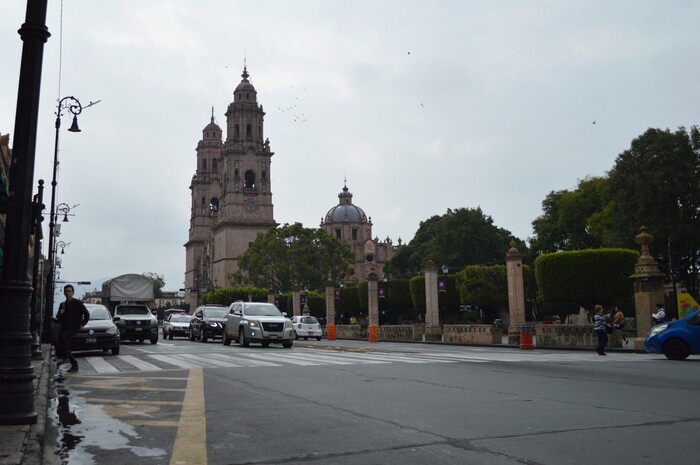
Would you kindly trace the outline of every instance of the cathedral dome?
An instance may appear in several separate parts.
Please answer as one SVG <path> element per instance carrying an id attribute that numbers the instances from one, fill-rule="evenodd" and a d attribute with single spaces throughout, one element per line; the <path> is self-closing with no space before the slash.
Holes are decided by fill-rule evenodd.
<path id="1" fill-rule="evenodd" d="M 244 91 L 251 92 L 257 92 L 252 84 L 248 79 L 249 75 L 246 68 L 244 66 L 244 70 L 241 76 L 243 78 L 239 85 L 236 87 L 235 92 L 240 92 Z"/>
<path id="2" fill-rule="evenodd" d="M 339 200 L 339 204 L 328 211 L 325 217 L 325 223 L 332 223 L 351 222 L 358 223 L 367 222 L 367 217 L 364 211 L 359 207 L 352 203 L 352 198 L 353 196 L 345 185 L 342 192 L 338 194 Z"/>

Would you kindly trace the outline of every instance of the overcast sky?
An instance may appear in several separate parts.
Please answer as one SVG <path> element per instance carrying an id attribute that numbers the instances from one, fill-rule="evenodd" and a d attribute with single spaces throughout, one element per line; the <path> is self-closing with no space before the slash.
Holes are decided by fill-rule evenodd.
<path id="1" fill-rule="evenodd" d="M 496 224 L 524 240 L 532 235 L 531 222 L 542 213 L 541 202 L 550 191 L 574 188 L 580 178 L 602 175 L 612 167 L 618 154 L 649 127 L 674 129 L 698 124 L 700 62 L 696 57 L 700 36 L 700 3 L 675 1 L 450 1 L 378 0 L 364 1 L 64 0 L 61 37 L 61 2 L 50 0 L 47 23 L 51 36 L 45 46 L 35 176 L 46 181 L 45 204 L 49 206 L 57 99 L 73 94 L 84 104 L 102 100 L 79 115 L 81 134 L 68 133 L 71 116 L 62 117 L 57 203 L 78 204 L 58 239 L 70 244 L 62 257 L 61 279 L 98 281 L 127 273 L 155 272 L 164 276 L 168 291 L 183 287 L 191 201 L 189 187 L 196 163 L 195 149 L 213 109 L 217 123 L 225 130 L 225 111 L 241 78 L 244 59 L 265 111 L 265 134 L 274 152 L 271 169 L 275 221 L 317 227 L 325 213 L 336 204 L 345 179 L 355 201 L 372 219 L 374 236 L 411 241 L 421 221 L 455 208 L 481 208 Z M 25 19 L 25 1 L 0 1 L 0 133 L 13 135 L 22 42 L 17 31 Z"/>

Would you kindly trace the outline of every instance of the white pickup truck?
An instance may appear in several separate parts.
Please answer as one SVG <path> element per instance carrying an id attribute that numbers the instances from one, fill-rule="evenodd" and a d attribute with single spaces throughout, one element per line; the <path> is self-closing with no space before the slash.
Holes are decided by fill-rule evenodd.
<path id="1" fill-rule="evenodd" d="M 280 343 L 285 348 L 292 348 L 294 337 L 292 322 L 274 304 L 257 302 L 236 301 L 231 304 L 224 325 L 222 339 L 224 345 L 229 345 L 233 339 L 243 347 L 248 347 L 250 342 L 260 342 L 264 348 L 271 343 Z"/>

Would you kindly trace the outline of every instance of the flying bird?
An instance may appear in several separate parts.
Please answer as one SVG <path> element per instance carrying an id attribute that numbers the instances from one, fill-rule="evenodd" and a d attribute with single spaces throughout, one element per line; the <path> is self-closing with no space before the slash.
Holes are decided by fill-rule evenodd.
<path id="1" fill-rule="evenodd" d="M 594 126 L 596 124 L 596 120 L 595 119 L 592 123 Z"/>

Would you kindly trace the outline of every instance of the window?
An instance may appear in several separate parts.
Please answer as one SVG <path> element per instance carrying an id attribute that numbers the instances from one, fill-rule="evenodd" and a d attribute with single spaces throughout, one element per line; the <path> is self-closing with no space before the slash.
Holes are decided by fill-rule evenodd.
<path id="1" fill-rule="evenodd" d="M 217 163 L 217 159 L 213 159 L 212 162 L 212 169 L 215 171 L 219 170 L 218 169 Z"/>
<path id="2" fill-rule="evenodd" d="M 336 230 L 335 228 L 335 235 L 336 239 L 340 240 L 341 238 L 341 229 L 337 228 Z"/>
<path id="3" fill-rule="evenodd" d="M 244 181 L 244 188 L 254 188 L 255 186 L 255 175 L 253 171 L 249 170 L 245 172 Z"/>
<path id="4" fill-rule="evenodd" d="M 357 240 L 358 236 L 358 234 L 357 236 L 358 230 L 355 228 L 353 228 L 352 231 L 352 240 Z"/>
<path id="5" fill-rule="evenodd" d="M 206 159 L 202 159 L 202 170 L 206 171 L 207 169 L 207 161 Z"/>
<path id="6" fill-rule="evenodd" d="M 247 136 L 251 136 L 252 134 L 252 125 L 250 124 L 246 124 L 246 134 Z"/>
<path id="7" fill-rule="evenodd" d="M 240 128 L 238 124 L 237 123 L 234 127 L 234 138 L 239 138 L 240 136 Z"/>

